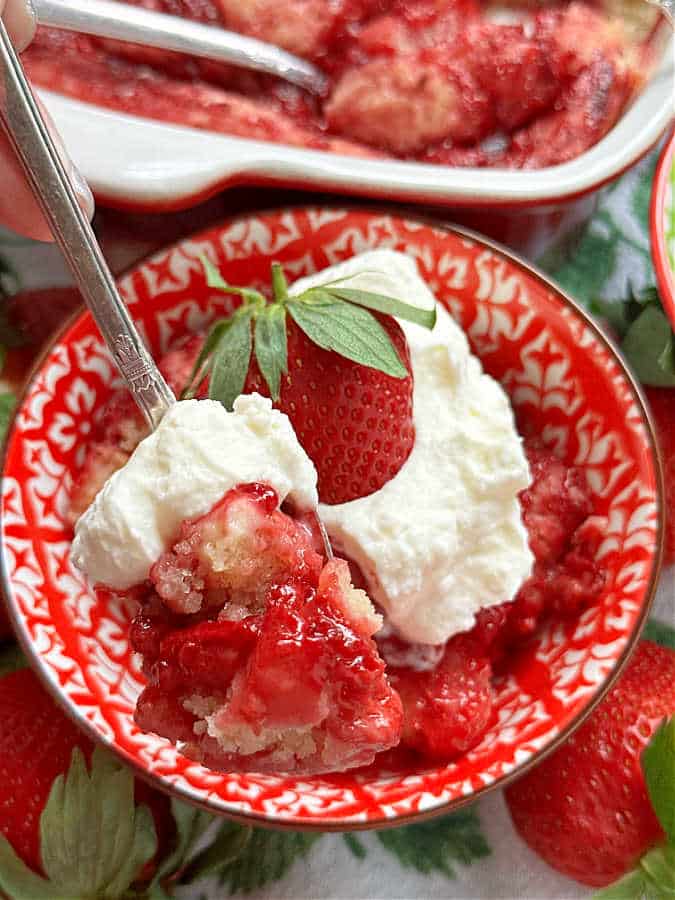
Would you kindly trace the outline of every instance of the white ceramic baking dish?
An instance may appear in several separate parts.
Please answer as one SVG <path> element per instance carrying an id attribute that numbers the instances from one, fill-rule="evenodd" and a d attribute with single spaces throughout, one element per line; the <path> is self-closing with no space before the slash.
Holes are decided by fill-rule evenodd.
<path id="1" fill-rule="evenodd" d="M 668 34 L 659 66 L 650 81 L 606 137 L 579 157 L 562 165 L 529 171 L 460 168 L 393 160 L 369 160 L 226 136 L 117 113 L 45 91 L 40 91 L 75 159 L 101 202 L 118 207 L 150 211 L 186 208 L 232 184 L 273 185 L 455 207 L 529 207 L 565 203 L 593 191 L 631 165 L 657 141 L 673 116 L 673 38 Z"/>

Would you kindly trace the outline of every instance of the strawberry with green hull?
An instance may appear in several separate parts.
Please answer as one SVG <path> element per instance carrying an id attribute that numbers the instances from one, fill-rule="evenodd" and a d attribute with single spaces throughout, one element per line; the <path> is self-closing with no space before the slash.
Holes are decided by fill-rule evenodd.
<path id="1" fill-rule="evenodd" d="M 219 399 L 229 409 L 238 394 L 256 391 L 273 399 L 274 405 L 288 416 L 300 442 L 317 469 L 320 501 L 338 504 L 375 492 L 397 473 L 409 455 L 415 439 L 412 412 L 413 381 L 408 346 L 394 315 L 433 328 L 436 313 L 411 307 L 395 299 L 334 284 L 289 298 L 280 268 L 275 268 L 276 299 L 270 304 L 258 291 L 228 285 L 209 261 L 202 260 L 210 286 L 240 296 L 242 304 L 229 319 L 217 321 L 206 337 L 196 336 L 161 359 L 159 367 L 177 396 Z M 123 465 L 147 429 L 131 397 L 125 392 L 110 403 L 95 441 L 91 443 L 72 492 L 69 517 L 73 525 L 108 477 Z"/>
<path id="2" fill-rule="evenodd" d="M 506 791 L 506 798 L 515 826 L 532 849 L 553 867 L 576 880 L 594 887 L 608 887 L 598 897 L 631 900 L 668 897 L 675 894 L 675 697 L 675 651 L 642 640 L 624 674 L 590 718 L 562 747 Z"/>
<path id="3" fill-rule="evenodd" d="M 132 772 L 91 741 L 62 713 L 15 649 L 0 657 L 0 843 L 0 893 L 17 900 L 78 900 L 86 898 L 165 897 L 170 883 L 189 863 L 191 872 L 180 879 L 184 882 L 202 875 L 201 854 L 194 854 L 194 844 L 213 820 L 209 815 L 179 803 L 134 778 Z"/>
<path id="4" fill-rule="evenodd" d="M 412 413 L 413 378 L 407 342 L 395 316 L 433 329 L 436 311 L 423 310 L 383 295 L 349 288 L 348 279 L 310 289 L 298 296 L 289 296 L 281 266 L 272 266 L 273 300 L 269 304 L 258 291 L 227 285 L 213 265 L 203 259 L 209 286 L 241 297 L 241 305 L 230 318 L 215 323 L 208 336 L 183 396 L 199 396 L 208 377 L 208 394 L 230 408 L 238 393 L 256 391 L 273 399 L 274 405 L 288 416 L 300 442 L 317 469 L 320 501 L 331 504 L 342 503 L 373 493 L 394 477 L 411 453 L 415 438 Z"/>

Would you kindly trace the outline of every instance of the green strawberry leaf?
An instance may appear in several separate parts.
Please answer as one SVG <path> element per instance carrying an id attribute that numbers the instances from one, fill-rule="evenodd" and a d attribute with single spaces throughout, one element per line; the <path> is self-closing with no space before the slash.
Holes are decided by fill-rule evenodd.
<path id="1" fill-rule="evenodd" d="M 293 298 L 288 301 L 287 309 L 298 326 L 313 342 L 324 349 L 332 351 L 356 363 L 370 367 L 396 378 L 406 378 L 408 372 L 385 329 L 369 311 L 360 307 L 332 297 L 326 292 L 316 289 L 311 291 L 311 300 L 303 298 Z"/>
<path id="2" fill-rule="evenodd" d="M 136 807 L 134 801 L 134 778 L 132 772 L 98 746 L 93 753 L 89 772 L 80 749 L 74 748 L 67 776 L 56 777 L 40 820 L 40 844 L 43 869 L 56 894 L 74 898 L 84 897 L 119 898 L 130 886 L 157 850 L 157 839 L 152 816 L 147 807 Z"/>
<path id="3" fill-rule="evenodd" d="M 172 798 L 171 803 L 171 810 L 176 829 L 176 839 L 173 851 L 160 862 L 158 866 L 148 891 L 150 898 L 162 898 L 166 896 L 161 886 L 163 881 L 182 871 L 187 864 L 196 844 L 214 822 L 213 816 L 195 807 Z"/>
<path id="4" fill-rule="evenodd" d="M 641 761 L 651 803 L 669 842 L 675 846 L 675 715 L 662 723 L 643 752 Z"/>
<path id="5" fill-rule="evenodd" d="M 253 311 L 248 308 L 236 313 L 222 334 L 215 349 L 209 388 L 209 398 L 220 401 L 228 410 L 232 410 L 235 399 L 241 394 L 248 372 L 252 350 L 251 318 Z"/>
<path id="6" fill-rule="evenodd" d="M 246 845 L 238 857 L 222 869 L 219 876 L 220 885 L 227 885 L 231 895 L 240 892 L 247 894 L 272 882 L 277 881 L 287 872 L 295 861 L 306 856 L 311 848 L 323 835 L 319 833 L 285 832 L 272 831 L 260 828 L 254 828 Z"/>
<path id="7" fill-rule="evenodd" d="M 244 287 L 234 286 L 225 281 L 216 266 L 204 255 L 199 256 L 206 278 L 207 285 L 222 292 L 227 293 L 234 294 L 241 297 L 246 301 L 256 303 L 264 303 L 265 299 L 261 293 L 253 289 Z"/>
<path id="8" fill-rule="evenodd" d="M 344 842 L 352 854 L 359 859 L 364 859 L 367 855 L 367 851 L 362 841 L 357 837 L 355 833 L 347 832 L 342 835 Z"/>
<path id="9" fill-rule="evenodd" d="M 671 649 L 675 650 L 675 630 L 672 626 L 653 618 L 647 622 L 641 638 L 653 641 Z"/>
<path id="10" fill-rule="evenodd" d="M 450 878 L 454 878 L 456 874 L 451 862 L 456 861 L 467 865 L 490 854 L 490 848 L 482 834 L 477 814 L 471 810 L 463 810 L 449 816 L 430 822 L 377 832 L 377 838 L 388 851 L 395 854 L 402 866 L 413 868 L 426 875 L 437 870 Z"/>
<path id="11" fill-rule="evenodd" d="M 675 386 L 675 359 L 674 336 L 668 319 L 660 306 L 650 303 L 645 306 L 639 315 L 630 325 L 621 344 L 621 348 L 639 379 L 646 384 L 665 387 Z"/>
<path id="12" fill-rule="evenodd" d="M 368 291 L 338 286 L 324 287 L 324 292 L 330 295 L 365 308 L 394 316 L 422 326 L 429 329 L 433 329 L 436 321 L 436 307 L 430 310 L 417 307 L 388 296 Z"/>
<path id="13" fill-rule="evenodd" d="M 226 319 L 217 321 L 207 335 L 203 345 L 190 373 L 186 386 L 182 391 L 180 399 L 193 399 L 207 375 L 213 363 L 212 354 L 224 333 L 231 325 L 231 319 Z"/>
<path id="14" fill-rule="evenodd" d="M 3 441 L 10 424 L 16 401 L 15 395 L 9 392 L 0 394 L 0 442 Z"/>
<path id="15" fill-rule="evenodd" d="M 192 883 L 202 878 L 219 874 L 242 854 L 250 841 L 253 829 L 250 827 L 227 821 L 220 827 L 214 840 L 192 860 L 181 878 L 181 884 Z"/>
<path id="16" fill-rule="evenodd" d="M 76 900 L 76 898 L 57 893 L 54 886 L 27 867 L 17 855 L 5 837 L 0 833 L 0 888 L 3 893 L 14 900 Z"/>
<path id="17" fill-rule="evenodd" d="M 269 388 L 273 400 L 278 401 L 280 393 L 281 375 L 288 372 L 286 318 L 286 309 L 281 305 L 276 303 L 265 307 L 258 315 L 255 324 L 255 353 L 257 362 L 261 372 Z"/>

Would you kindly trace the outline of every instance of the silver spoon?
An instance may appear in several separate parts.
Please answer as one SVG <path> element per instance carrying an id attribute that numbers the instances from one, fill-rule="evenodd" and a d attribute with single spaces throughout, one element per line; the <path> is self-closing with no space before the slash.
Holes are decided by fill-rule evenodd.
<path id="1" fill-rule="evenodd" d="M 89 221 L 82 211 L 65 170 L 3 23 L 0 18 L 0 118 L 77 285 L 133 397 L 153 430 L 157 427 L 165 413 L 176 400 L 150 355 L 132 321 L 118 291 Z M 332 549 L 324 526 L 317 512 L 317 518 L 327 557 L 332 558 Z"/>
<path id="2" fill-rule="evenodd" d="M 136 329 L 121 298 L 88 219 L 81 210 L 68 177 L 4 26 L 0 19 L 0 118 L 77 285 L 130 391 L 152 429 L 156 428 L 167 409 L 175 402 L 175 398 L 155 364 Z"/>
<path id="3" fill-rule="evenodd" d="M 310 63 L 274 45 L 224 29 L 109 0 L 32 0 L 39 22 L 53 27 L 184 53 L 272 74 L 318 94 L 325 93 L 327 80 L 321 71 Z"/>

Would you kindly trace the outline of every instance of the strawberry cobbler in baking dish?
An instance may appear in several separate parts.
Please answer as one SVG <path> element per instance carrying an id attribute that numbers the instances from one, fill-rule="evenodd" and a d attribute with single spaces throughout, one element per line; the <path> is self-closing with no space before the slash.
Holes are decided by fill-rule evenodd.
<path id="1" fill-rule="evenodd" d="M 508 398 L 499 384 L 485 373 L 463 334 L 420 277 L 412 257 L 381 249 L 360 255 L 288 286 L 279 265 L 273 266 L 271 298 L 251 288 L 232 286 L 204 259 L 209 284 L 239 298 L 233 313 L 164 358 L 160 368 L 181 398 L 151 435 L 127 393 L 113 398 L 87 453 L 72 496 L 73 560 L 101 589 L 125 594 L 138 604 L 130 635 L 148 681 L 136 705 L 136 724 L 178 744 L 185 755 L 216 770 L 308 774 L 360 768 L 395 747 L 447 762 L 473 748 L 492 721 L 493 680 L 544 619 L 575 617 L 599 597 L 605 580 L 594 558 L 602 528 L 582 471 L 567 466 L 534 435 L 520 436 Z M 335 548 L 335 559 L 321 537 L 323 522 Z"/>
<path id="2" fill-rule="evenodd" d="M 95 104 L 146 117 L 237 136 L 361 156 L 387 156 L 450 165 L 538 168 L 570 160 L 603 138 L 647 77 L 652 62 L 649 35 L 657 12 L 645 5 L 640 29 L 629 28 L 601 2 L 519 3 L 507 13 L 479 0 L 217 0 L 133 0 L 136 5 L 236 31 L 274 43 L 315 63 L 327 74 L 329 86 L 326 96 L 317 98 L 274 78 L 160 50 L 43 28 L 24 56 L 28 74 L 37 85 Z"/>

